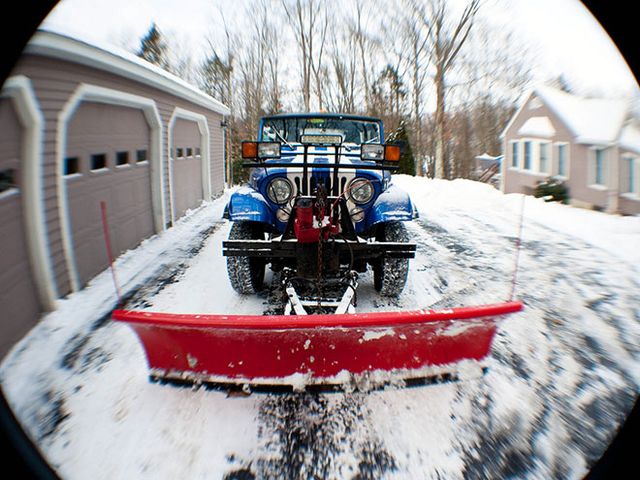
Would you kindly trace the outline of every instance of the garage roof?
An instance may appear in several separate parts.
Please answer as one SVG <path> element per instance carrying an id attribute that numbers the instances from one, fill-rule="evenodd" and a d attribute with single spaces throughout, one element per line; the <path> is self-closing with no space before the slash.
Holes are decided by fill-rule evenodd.
<path id="1" fill-rule="evenodd" d="M 25 52 L 74 62 L 110 72 L 162 90 L 224 115 L 230 114 L 229 108 L 217 100 L 176 76 L 122 49 L 109 45 L 99 44 L 93 40 L 89 41 L 48 30 L 39 29 L 25 48 Z"/>

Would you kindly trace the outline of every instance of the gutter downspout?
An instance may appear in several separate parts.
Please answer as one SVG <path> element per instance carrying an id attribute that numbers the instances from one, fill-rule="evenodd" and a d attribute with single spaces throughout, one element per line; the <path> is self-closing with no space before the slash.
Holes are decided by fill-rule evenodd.
<path id="1" fill-rule="evenodd" d="M 219 123 L 222 129 L 223 137 L 223 191 L 229 188 L 228 156 L 227 133 L 228 124 L 225 116 L 223 116 L 223 120 Z"/>

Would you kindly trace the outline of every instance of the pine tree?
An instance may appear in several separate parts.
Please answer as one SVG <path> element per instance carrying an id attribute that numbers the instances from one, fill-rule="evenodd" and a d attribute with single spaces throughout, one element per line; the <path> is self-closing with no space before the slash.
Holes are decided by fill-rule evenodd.
<path id="1" fill-rule="evenodd" d="M 415 160 L 413 154 L 411 145 L 406 127 L 406 123 L 403 119 L 398 127 L 388 138 L 386 142 L 398 144 L 401 149 L 401 154 L 399 162 L 399 168 L 397 173 L 415 176 L 416 172 Z"/>
<path id="2" fill-rule="evenodd" d="M 141 39 L 140 48 L 135 54 L 151 63 L 167 70 L 169 70 L 169 63 L 167 57 L 167 45 L 162 34 L 154 22 L 152 24 L 146 35 Z"/>
<path id="3" fill-rule="evenodd" d="M 230 105 L 232 101 L 230 87 L 231 78 L 233 67 L 222 59 L 215 51 L 201 64 L 199 71 L 200 77 L 200 87 L 204 92 L 226 104 Z"/>

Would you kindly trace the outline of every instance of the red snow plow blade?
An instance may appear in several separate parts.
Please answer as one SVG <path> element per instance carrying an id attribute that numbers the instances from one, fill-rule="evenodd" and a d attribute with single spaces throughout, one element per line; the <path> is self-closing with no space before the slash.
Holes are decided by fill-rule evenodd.
<path id="1" fill-rule="evenodd" d="M 119 310 L 113 312 L 113 320 L 124 322 L 133 328 L 144 347 L 152 378 L 180 382 L 264 386 L 291 386 L 296 390 L 312 385 L 341 385 L 365 377 L 376 383 L 389 383 L 389 375 L 403 380 L 428 377 L 438 371 L 464 360 L 481 360 L 489 354 L 498 321 L 502 316 L 520 311 L 523 307 L 520 301 L 497 304 L 447 309 L 324 315 L 292 315 L 286 316 L 177 314 Z"/>

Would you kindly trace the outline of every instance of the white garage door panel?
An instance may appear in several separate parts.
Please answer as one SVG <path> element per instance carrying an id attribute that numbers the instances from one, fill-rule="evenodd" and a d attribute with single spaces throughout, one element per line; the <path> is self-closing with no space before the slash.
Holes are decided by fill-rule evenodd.
<path id="1" fill-rule="evenodd" d="M 136 149 L 149 149 L 150 133 L 143 112 L 137 109 L 110 105 L 86 103 L 80 105 L 69 123 L 66 155 L 80 157 L 81 168 L 80 177 L 66 180 L 73 244 L 80 283 L 84 284 L 98 273 L 108 267 L 108 258 L 103 231 L 100 204 L 102 200 L 106 203 L 112 248 L 114 256 L 137 246 L 141 241 L 154 233 L 149 163 L 136 163 Z M 107 157 L 106 171 L 91 171 L 91 154 L 105 153 Z M 123 151 L 128 152 L 129 164 L 116 166 L 116 154 Z"/>
<path id="2" fill-rule="evenodd" d="M 198 207 L 204 199 L 201 156 L 195 155 L 201 144 L 201 134 L 197 123 L 179 117 L 174 124 L 172 132 L 172 153 L 173 191 L 175 218 L 180 218 L 189 209 Z M 180 149 L 183 156 L 178 156 Z M 190 149 L 190 156 L 187 149 Z"/>
<path id="3" fill-rule="evenodd" d="M 0 100 L 0 123 L 3 127 L 0 131 L 0 170 L 13 169 L 16 187 L 0 193 L 0 248 L 0 357 L 37 322 L 41 309 L 32 275 L 32 270 L 27 245 L 24 223 L 23 199 L 20 184 L 23 161 L 20 157 L 23 133 L 11 99 L 4 98 Z"/>

